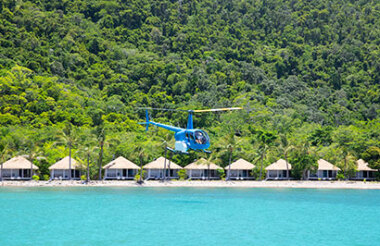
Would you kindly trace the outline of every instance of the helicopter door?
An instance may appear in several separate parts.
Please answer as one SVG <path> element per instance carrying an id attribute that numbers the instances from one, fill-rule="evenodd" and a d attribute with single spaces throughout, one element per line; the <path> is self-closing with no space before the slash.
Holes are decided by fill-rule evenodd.
<path id="1" fill-rule="evenodd" d="M 192 132 L 186 132 L 186 137 L 189 142 L 192 143 L 194 142 L 194 136 Z"/>

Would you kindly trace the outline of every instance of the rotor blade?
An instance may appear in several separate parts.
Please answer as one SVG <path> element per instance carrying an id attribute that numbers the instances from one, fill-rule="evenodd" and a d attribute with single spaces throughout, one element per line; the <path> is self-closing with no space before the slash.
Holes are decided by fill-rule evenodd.
<path id="1" fill-rule="evenodd" d="M 145 107 L 139 107 L 136 109 L 148 110 L 152 110 L 167 111 L 178 111 L 187 112 L 190 110 L 175 109 L 158 108 Z"/>
<path id="2" fill-rule="evenodd" d="M 232 108 L 223 108 L 213 109 L 197 110 L 193 110 L 193 112 L 212 112 L 223 111 L 236 110 L 240 110 L 244 108 L 238 107 L 234 107 Z"/>

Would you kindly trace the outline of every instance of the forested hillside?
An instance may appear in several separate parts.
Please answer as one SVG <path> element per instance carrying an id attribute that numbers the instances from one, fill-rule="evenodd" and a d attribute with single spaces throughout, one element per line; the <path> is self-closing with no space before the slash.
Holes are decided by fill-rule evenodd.
<path id="1" fill-rule="evenodd" d="M 91 153 L 93 176 L 100 159 L 102 165 L 120 154 L 138 163 L 138 154 L 144 152 L 144 162 L 163 155 L 164 141 L 174 144 L 172 133 L 157 128 L 147 133 L 136 123 L 143 120 L 143 113 L 135 109 L 142 106 L 190 109 L 240 106 L 245 108 L 241 112 L 195 115 L 195 126 L 209 131 L 213 153 L 209 158 L 223 166 L 228 164 L 229 151 L 233 145 L 233 158 L 243 157 L 259 165 L 261 161 L 266 165 L 286 155 L 295 168 L 294 174 L 300 178 L 304 170 L 312 168 L 317 158 L 323 158 L 342 167 L 347 175 L 354 170 L 354 162 L 370 146 L 380 146 L 380 1 L 354 1 L 326 0 L 315 1 L 301 0 L 178 0 L 128 0 L 124 1 L 74 0 L 36 0 L 26 1 L 4 0 L 0 3 L 0 154 L 1 162 L 16 154 L 28 154 L 40 168 L 42 173 L 47 173 L 48 166 L 68 154 L 68 143 L 72 145 L 75 158 L 84 160 L 87 152 Z M 186 126 L 186 113 L 151 112 L 155 121 Z M 200 156 L 199 152 L 186 156 L 174 156 L 176 162 L 183 165 Z"/>

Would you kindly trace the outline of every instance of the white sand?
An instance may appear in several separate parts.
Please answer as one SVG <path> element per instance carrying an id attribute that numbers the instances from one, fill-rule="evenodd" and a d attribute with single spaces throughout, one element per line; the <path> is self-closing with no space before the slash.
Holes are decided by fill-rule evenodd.
<path id="1" fill-rule="evenodd" d="M 206 187 L 211 188 L 215 187 L 258 188 L 310 188 L 333 189 L 380 189 L 380 182 L 345 181 L 219 181 L 168 181 L 164 182 L 158 181 L 146 181 L 141 185 L 140 185 L 133 181 L 110 181 L 91 181 L 89 184 L 85 184 L 80 181 L 6 181 L 0 182 L 0 186 L 17 187 L 69 187 L 73 186 L 82 187 L 88 186 L 97 187 Z"/>

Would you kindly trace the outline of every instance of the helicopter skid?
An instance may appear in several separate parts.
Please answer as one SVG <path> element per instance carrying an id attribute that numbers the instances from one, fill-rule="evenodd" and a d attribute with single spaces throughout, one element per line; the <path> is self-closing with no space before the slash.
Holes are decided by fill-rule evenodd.
<path id="1" fill-rule="evenodd" d="M 189 154 L 189 152 L 185 152 L 176 150 L 169 147 L 166 147 L 166 149 L 176 154 Z"/>

